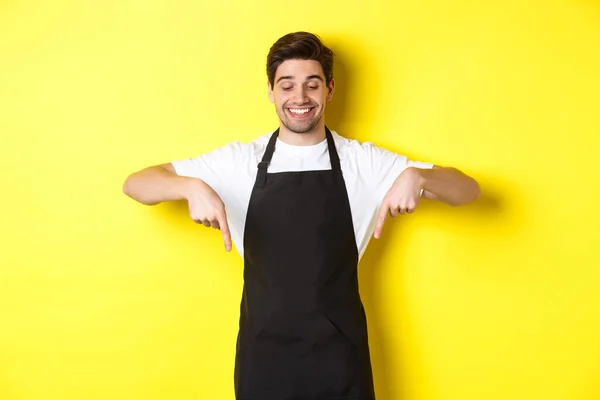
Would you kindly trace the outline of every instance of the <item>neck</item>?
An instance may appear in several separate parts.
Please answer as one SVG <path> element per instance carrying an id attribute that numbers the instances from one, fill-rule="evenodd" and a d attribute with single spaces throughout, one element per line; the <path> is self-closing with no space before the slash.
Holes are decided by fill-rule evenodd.
<path id="1" fill-rule="evenodd" d="M 298 133 L 288 130 L 282 123 L 280 126 L 279 134 L 278 138 L 287 144 L 297 146 L 306 146 L 315 145 L 322 142 L 326 138 L 326 134 L 324 122 L 322 121 L 310 131 L 303 133 Z"/>

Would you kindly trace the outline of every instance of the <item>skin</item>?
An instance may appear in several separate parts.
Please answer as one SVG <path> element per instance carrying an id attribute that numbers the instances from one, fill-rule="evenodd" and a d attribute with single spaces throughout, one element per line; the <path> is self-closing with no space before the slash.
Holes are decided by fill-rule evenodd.
<path id="1" fill-rule="evenodd" d="M 318 144 L 326 138 L 324 117 L 326 106 L 333 96 L 335 85 L 334 79 L 327 85 L 322 67 L 317 61 L 291 59 L 281 63 L 276 72 L 273 85 L 268 82 L 268 95 L 280 120 L 280 128 L 279 139 L 291 145 L 302 146 Z M 151 205 L 166 201 L 179 200 L 187 200 L 190 217 L 197 223 L 220 230 L 224 240 L 225 250 L 230 251 L 232 247 L 230 232 L 227 222 L 224 203 L 213 189 L 200 179 L 177 176 L 171 163 L 146 168 L 130 175 L 126 180 L 123 187 L 124 193 L 142 204 Z M 422 197 L 455 206 L 464 205 L 476 200 L 480 195 L 479 184 L 473 179 L 455 168 L 436 166 L 432 169 L 407 168 L 397 178 L 383 200 L 374 234 L 375 238 L 380 238 L 388 214 L 393 217 L 414 212 Z M 300 115 L 290 110 L 303 110 L 310 111 Z"/>
<path id="2" fill-rule="evenodd" d="M 480 195 L 480 189 L 478 183 L 472 178 L 455 168 L 435 165 L 432 169 L 422 169 L 411 167 L 404 170 L 395 181 L 383 200 L 374 234 L 374 238 L 380 238 L 386 218 L 388 214 L 393 218 L 401 214 L 410 214 L 416 209 L 421 198 L 421 190 L 423 190 L 423 197 L 428 199 L 442 202 L 452 206 L 461 206 L 475 201 Z"/>
<path id="3" fill-rule="evenodd" d="M 319 143 L 325 139 L 325 125 L 324 118 L 326 106 L 333 96 L 335 84 L 334 80 L 327 84 L 323 70 L 319 62 L 314 60 L 297 60 L 293 59 L 284 61 L 277 69 L 274 79 L 274 85 L 268 84 L 268 93 L 270 101 L 275 105 L 275 109 L 280 121 L 279 139 L 289 144 L 298 146 L 313 145 Z M 303 109 L 311 111 L 300 115 L 294 114 L 289 110 L 300 110 Z"/>

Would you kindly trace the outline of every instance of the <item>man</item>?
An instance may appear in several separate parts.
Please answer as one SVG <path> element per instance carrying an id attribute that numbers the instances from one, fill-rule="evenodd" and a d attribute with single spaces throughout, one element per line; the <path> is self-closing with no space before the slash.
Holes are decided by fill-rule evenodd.
<path id="1" fill-rule="evenodd" d="M 235 369 L 235 387 L 237 400 L 374 400 L 374 394 L 365 315 L 358 290 L 357 265 L 372 235 L 379 238 L 388 212 L 392 217 L 414 211 L 422 197 L 458 206 L 474 201 L 480 194 L 477 182 L 456 169 L 409 161 L 404 157 L 367 143 L 363 144 L 342 137 L 325 126 L 324 111 L 334 92 L 333 54 L 314 34 L 299 32 L 281 37 L 271 48 L 267 60 L 269 97 L 280 119 L 279 129 L 248 144 L 232 143 L 210 153 L 195 158 L 147 168 L 128 176 L 123 192 L 142 203 L 149 205 L 171 200 L 187 200 L 193 221 L 221 230 L 227 252 L 234 241 L 244 259 L 244 282 Z"/>

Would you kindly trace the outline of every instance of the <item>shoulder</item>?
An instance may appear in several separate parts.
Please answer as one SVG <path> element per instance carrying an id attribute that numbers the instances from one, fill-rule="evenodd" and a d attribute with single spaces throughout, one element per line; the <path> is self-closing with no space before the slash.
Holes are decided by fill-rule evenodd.
<path id="1" fill-rule="evenodd" d="M 260 136 L 247 144 L 249 152 L 250 150 L 255 158 L 261 156 L 265 151 L 267 145 L 274 131 L 268 133 Z"/>
<path id="2" fill-rule="evenodd" d="M 396 158 L 401 156 L 384 148 L 378 146 L 371 142 L 360 142 L 354 139 L 350 139 L 343 136 L 332 130 L 332 135 L 341 158 L 348 160 L 355 159 L 358 161 L 369 160 L 383 158 Z"/>
<path id="3" fill-rule="evenodd" d="M 272 132 L 258 137 L 255 139 L 247 142 L 245 141 L 233 141 L 215 149 L 210 154 L 213 156 L 220 158 L 234 158 L 238 160 L 246 158 L 253 158 L 263 153 L 265 149 Z"/>

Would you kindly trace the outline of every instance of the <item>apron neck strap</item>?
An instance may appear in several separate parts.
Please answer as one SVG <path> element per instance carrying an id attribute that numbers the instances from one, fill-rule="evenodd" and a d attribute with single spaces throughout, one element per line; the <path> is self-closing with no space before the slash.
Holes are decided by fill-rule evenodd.
<path id="1" fill-rule="evenodd" d="M 261 161 L 258 165 L 258 171 L 257 184 L 258 182 L 262 187 L 266 181 L 267 170 L 271 162 L 275 149 L 276 142 L 279 134 L 279 128 L 274 131 L 270 138 Z M 341 171 L 340 160 L 336 149 L 334 140 L 330 130 L 325 126 L 326 137 L 332 170 L 339 173 Z"/>
<path id="2" fill-rule="evenodd" d="M 329 129 L 325 125 L 326 134 L 326 138 L 328 143 L 328 147 L 330 158 L 331 166 L 333 171 L 337 172 L 341 172 L 340 160 L 336 149 L 335 142 L 331 133 Z"/>

